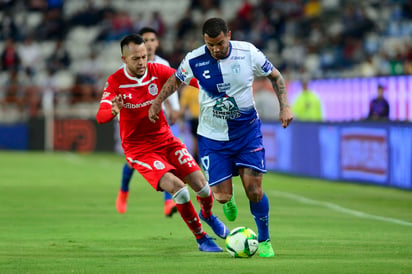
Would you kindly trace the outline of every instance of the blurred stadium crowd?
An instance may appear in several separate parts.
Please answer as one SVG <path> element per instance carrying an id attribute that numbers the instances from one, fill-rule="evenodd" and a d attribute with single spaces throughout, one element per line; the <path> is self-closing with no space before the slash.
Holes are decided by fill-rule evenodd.
<path id="1" fill-rule="evenodd" d="M 252 42 L 268 56 L 288 81 L 307 79 L 412 74 L 412 1 L 404 0 L 237 0 L 176 0 L 170 1 L 148 0 L 0 0 L 0 122 L 24 121 L 30 118 L 43 115 L 45 108 L 53 108 L 57 116 L 86 118 L 94 117 L 106 77 L 121 66 L 119 40 L 126 34 L 138 31 L 141 27 L 149 26 L 158 30 L 161 46 L 157 54 L 167 59 L 175 69 L 187 52 L 203 43 L 200 27 L 205 19 L 214 16 L 224 17 L 229 23 L 233 40 L 246 40 Z M 52 98 L 52 104 L 47 102 L 47 98 Z"/>

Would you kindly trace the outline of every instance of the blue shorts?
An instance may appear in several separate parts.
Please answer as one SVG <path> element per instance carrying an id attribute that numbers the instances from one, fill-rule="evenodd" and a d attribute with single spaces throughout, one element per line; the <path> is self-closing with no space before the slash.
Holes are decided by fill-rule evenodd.
<path id="1" fill-rule="evenodd" d="M 199 135 L 198 138 L 199 152 L 201 159 L 201 161 L 205 174 L 210 186 L 216 185 L 234 176 L 239 175 L 238 167 L 248 167 L 262 173 L 266 173 L 265 154 L 265 150 L 263 146 L 263 141 L 261 133 L 257 134 L 252 132 L 252 133 L 244 137 L 229 141 L 216 141 Z"/>

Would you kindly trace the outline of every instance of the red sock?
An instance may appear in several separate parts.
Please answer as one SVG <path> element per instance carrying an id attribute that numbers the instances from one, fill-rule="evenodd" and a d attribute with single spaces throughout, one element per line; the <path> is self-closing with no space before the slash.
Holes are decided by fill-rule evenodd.
<path id="1" fill-rule="evenodd" d="M 203 197 L 197 196 L 197 201 L 199 202 L 201 210 L 201 214 L 202 214 L 204 218 L 208 219 L 212 215 L 213 197 L 211 192 L 210 195 L 207 197 Z"/>
<path id="2" fill-rule="evenodd" d="M 196 238 L 197 239 L 198 239 L 202 238 L 205 234 L 205 233 L 202 228 L 202 226 L 199 219 L 197 214 L 190 200 L 189 202 L 182 204 L 176 204 L 177 210 L 180 214 L 183 219 L 192 232 Z"/>

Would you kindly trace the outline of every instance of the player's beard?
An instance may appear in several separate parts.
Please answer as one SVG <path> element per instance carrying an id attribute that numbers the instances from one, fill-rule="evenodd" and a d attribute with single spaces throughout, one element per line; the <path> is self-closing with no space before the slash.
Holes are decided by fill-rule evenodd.
<path id="1" fill-rule="evenodd" d="M 140 78 L 144 75 L 146 71 L 146 67 L 141 67 L 143 68 L 129 68 L 129 69 L 132 73 L 133 76 L 139 78 Z"/>
<path id="2" fill-rule="evenodd" d="M 213 51 L 212 56 L 216 59 L 225 59 L 223 58 L 227 57 L 229 51 L 229 47 L 227 47 L 221 51 L 217 52 L 218 53 L 214 52 Z"/>

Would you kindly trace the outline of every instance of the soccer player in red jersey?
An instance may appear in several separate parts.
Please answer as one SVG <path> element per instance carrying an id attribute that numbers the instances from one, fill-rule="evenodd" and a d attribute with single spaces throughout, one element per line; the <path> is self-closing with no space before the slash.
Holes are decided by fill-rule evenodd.
<path id="1" fill-rule="evenodd" d="M 119 125 L 122 144 L 126 159 L 133 168 L 137 170 L 156 191 L 166 191 L 173 195 L 178 212 L 194 235 L 198 243 L 199 250 L 207 252 L 221 252 L 222 250 L 203 230 L 199 217 L 206 222 L 219 237 L 225 239 L 228 234 L 228 229 L 216 216 L 212 214 L 213 196 L 207 181 L 196 162 L 183 143 L 172 134 L 164 113 L 160 112 L 158 122 L 152 123 L 148 118 L 148 109 L 169 77 L 175 73 L 175 69 L 160 64 L 147 62 L 147 50 L 142 37 L 136 34 L 132 34 L 123 38 L 120 44 L 122 56 L 121 58 L 125 65 L 109 77 L 105 85 L 99 109 L 96 116 L 98 123 L 107 123 L 119 114 Z M 198 216 L 190 199 L 190 193 L 185 182 L 195 191 L 201 209 Z M 197 86 L 197 81 L 192 81 L 191 85 Z"/>
<path id="2" fill-rule="evenodd" d="M 169 62 L 156 54 L 156 51 L 159 46 L 158 34 L 155 29 L 148 27 L 144 27 L 138 33 L 144 39 L 147 50 L 147 58 L 149 63 L 159 63 L 170 67 Z M 126 161 L 122 169 L 122 173 L 121 182 L 116 201 L 116 208 L 119 213 L 125 213 L 127 208 L 127 203 L 129 192 L 129 186 L 135 169 Z M 163 110 L 166 111 L 168 121 L 171 126 L 177 121 L 180 109 L 179 102 L 178 93 L 174 92 L 163 104 Z M 167 217 L 171 217 L 176 211 L 176 205 L 171 196 L 168 192 L 164 191 L 163 195 L 164 197 L 164 215 Z"/>

